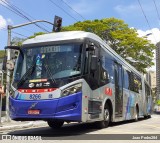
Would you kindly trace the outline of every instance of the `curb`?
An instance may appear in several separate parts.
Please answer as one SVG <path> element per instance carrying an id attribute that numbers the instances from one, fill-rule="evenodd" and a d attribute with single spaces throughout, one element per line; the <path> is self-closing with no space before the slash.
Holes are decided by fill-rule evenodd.
<path id="1" fill-rule="evenodd" d="M 7 126 L 2 127 L 4 126 L 0 127 L 0 131 L 8 130 L 19 129 L 32 127 L 34 125 L 33 122 L 29 122 L 29 123 L 17 125 Z"/>
<path id="2" fill-rule="evenodd" d="M 42 121 L 37 122 L 31 121 L 31 122 L 17 125 L 3 126 L 3 123 L 1 128 L 1 124 L 0 127 L 0 131 L 8 130 L 19 129 L 27 128 L 32 127 L 37 127 L 41 125 L 44 126 L 42 125 L 46 125 L 46 123 L 44 121 L 40 122 Z"/>

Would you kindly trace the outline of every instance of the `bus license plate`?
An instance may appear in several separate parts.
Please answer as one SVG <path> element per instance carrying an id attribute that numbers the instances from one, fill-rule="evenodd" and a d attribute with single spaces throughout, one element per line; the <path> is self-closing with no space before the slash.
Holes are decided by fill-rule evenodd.
<path id="1" fill-rule="evenodd" d="M 28 110 L 28 114 L 36 115 L 40 114 L 40 110 Z"/>

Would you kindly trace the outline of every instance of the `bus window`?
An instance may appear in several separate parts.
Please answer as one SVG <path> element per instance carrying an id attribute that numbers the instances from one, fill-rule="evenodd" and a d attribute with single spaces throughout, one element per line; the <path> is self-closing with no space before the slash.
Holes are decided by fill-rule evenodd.
<path id="1" fill-rule="evenodd" d="M 135 74 L 134 75 L 134 91 L 138 93 L 140 93 L 140 90 L 142 90 L 142 87 L 141 78 L 139 77 Z"/>
<path id="2" fill-rule="evenodd" d="M 129 72 L 124 69 L 124 78 L 123 83 L 124 81 L 124 86 L 122 86 L 126 89 L 129 89 Z"/>
<path id="3" fill-rule="evenodd" d="M 109 79 L 110 80 L 105 82 L 108 83 L 106 82 L 114 83 L 114 67 L 113 63 L 114 63 L 109 54 L 102 55 L 106 52 L 102 50 L 104 49 L 101 49 L 101 55 L 100 53 L 101 57 L 101 61 L 102 67 L 101 65 L 102 69 L 101 72 L 102 70 L 101 74 L 102 80 L 105 76 L 104 72 L 105 73 L 109 75 L 107 76 Z"/>
<path id="4" fill-rule="evenodd" d="M 141 78 L 132 72 L 130 73 L 129 74 L 129 80 L 130 90 L 136 92 L 136 93 L 140 93 L 140 90 L 142 90 L 142 85 Z"/>

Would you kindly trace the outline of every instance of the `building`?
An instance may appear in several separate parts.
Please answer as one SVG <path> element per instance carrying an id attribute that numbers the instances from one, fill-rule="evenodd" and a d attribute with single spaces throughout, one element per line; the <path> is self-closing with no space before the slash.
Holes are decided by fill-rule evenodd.
<path id="1" fill-rule="evenodd" d="M 150 71 L 150 79 L 149 83 L 150 83 L 152 89 L 155 89 L 156 87 L 156 71 Z"/>
<path id="2" fill-rule="evenodd" d="M 156 71 L 149 71 L 146 75 L 146 79 L 153 90 L 154 89 L 156 88 Z"/>
<path id="3" fill-rule="evenodd" d="M 157 99 L 160 99 L 160 42 L 159 42 L 155 45 L 157 46 L 156 51 L 156 75 L 157 79 L 156 83 L 157 87 Z"/>

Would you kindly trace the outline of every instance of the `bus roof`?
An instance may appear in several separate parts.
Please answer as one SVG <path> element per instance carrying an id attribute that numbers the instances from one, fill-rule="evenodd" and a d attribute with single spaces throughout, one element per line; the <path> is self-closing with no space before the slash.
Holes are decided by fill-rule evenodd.
<path id="1" fill-rule="evenodd" d="M 89 32 L 79 31 L 69 31 L 65 32 L 62 32 L 52 33 L 36 36 L 35 38 L 29 39 L 23 42 L 23 45 L 29 44 L 40 43 L 46 42 L 59 41 L 68 40 L 77 39 L 81 39 L 86 37 L 98 40 L 101 40 L 98 36 L 94 34 Z"/>

